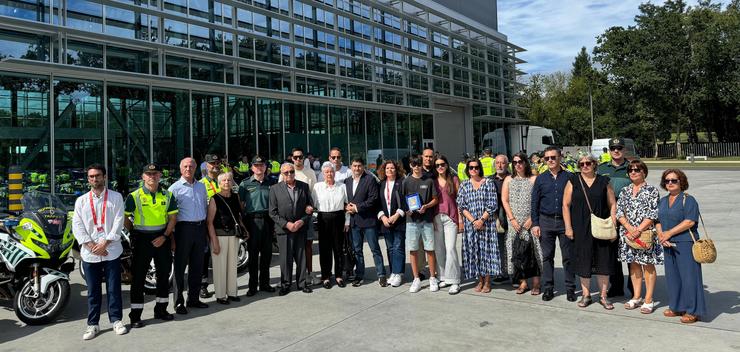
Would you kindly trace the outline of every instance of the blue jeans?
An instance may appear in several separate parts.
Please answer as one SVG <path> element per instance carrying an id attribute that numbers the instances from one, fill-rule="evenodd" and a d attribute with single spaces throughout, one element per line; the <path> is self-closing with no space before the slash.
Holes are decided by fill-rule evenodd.
<path id="1" fill-rule="evenodd" d="M 365 271 L 365 265 L 363 253 L 363 235 L 366 240 L 372 252 L 378 278 L 385 277 L 385 269 L 381 250 L 379 245 L 378 236 L 375 227 L 365 228 L 360 228 L 356 226 L 351 227 L 352 243 L 355 254 L 356 260 L 355 280 L 359 280 L 363 279 Z"/>
<path id="2" fill-rule="evenodd" d="M 385 239 L 390 272 L 394 274 L 403 274 L 405 271 L 405 226 L 398 226 L 396 228 L 383 233 Z"/>
<path id="3" fill-rule="evenodd" d="M 87 325 L 99 325 L 102 296 L 102 284 L 103 278 L 105 278 L 107 295 L 108 311 L 109 319 L 111 323 L 122 320 L 121 272 L 120 258 L 112 260 L 95 263 L 82 262 L 85 273 L 85 278 L 88 289 L 88 316 Z"/>

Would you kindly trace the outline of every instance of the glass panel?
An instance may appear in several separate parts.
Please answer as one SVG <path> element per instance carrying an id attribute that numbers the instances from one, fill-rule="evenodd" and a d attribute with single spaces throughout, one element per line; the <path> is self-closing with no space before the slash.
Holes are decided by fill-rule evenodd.
<path id="1" fill-rule="evenodd" d="M 30 188 L 49 190 L 51 171 L 50 173 L 49 132 L 49 77 L 6 73 L 0 71 L 0 166 L 2 177 L 6 177 L 7 166 L 18 165 L 25 171 L 23 187 L 25 191 Z M 0 211 L 7 210 L 7 197 L 0 196 Z M 4 185 L 0 189 L 0 193 L 8 192 Z"/>
<path id="2" fill-rule="evenodd" d="M 175 90 L 160 88 L 154 88 L 152 92 L 153 149 L 154 153 L 153 160 L 166 170 L 168 170 L 169 176 L 173 180 L 179 178 L 179 163 L 182 158 L 191 155 L 191 147 L 190 138 L 191 128 L 189 118 L 189 93 L 184 90 Z"/>
<path id="3" fill-rule="evenodd" d="M 187 24 L 173 20 L 165 19 L 164 23 L 165 35 L 165 43 L 171 45 L 183 47 L 188 47 L 188 35 Z"/>
<path id="4" fill-rule="evenodd" d="M 309 104 L 309 123 L 308 127 L 309 139 L 309 151 L 315 155 L 329 155 L 327 124 L 327 105 L 319 104 Z"/>
<path id="5" fill-rule="evenodd" d="M 222 64 L 214 63 L 192 59 L 191 62 L 191 79 L 195 80 L 199 80 L 213 82 L 224 83 L 224 69 Z"/>
<path id="6" fill-rule="evenodd" d="M 170 77 L 185 78 L 189 78 L 189 66 L 188 59 L 179 57 L 171 56 L 167 55 L 166 58 L 166 76 Z"/>
<path id="7" fill-rule="evenodd" d="M 366 138 L 369 138 L 365 133 L 365 118 L 363 110 L 353 109 L 348 109 L 349 136 L 357 136 L 354 138 L 349 138 L 349 145 L 350 149 L 348 153 L 346 153 L 350 159 L 355 156 L 366 157 Z"/>
<path id="8" fill-rule="evenodd" d="M 104 163 L 103 133 L 104 129 L 102 102 L 103 87 L 101 82 L 89 81 L 82 81 L 62 78 L 54 82 L 54 90 L 56 103 L 55 108 L 54 160 L 55 164 L 55 192 L 72 196 L 86 192 L 89 188 L 85 174 L 81 169 L 93 163 Z"/>
<path id="9" fill-rule="evenodd" d="M 67 1 L 67 26 L 73 28 L 100 33 L 102 30 L 102 13 L 103 7 L 101 4 L 86 0 Z"/>
<path id="10" fill-rule="evenodd" d="M 108 69 L 139 73 L 149 73 L 148 69 L 149 67 L 148 60 L 149 56 L 147 52 L 124 48 L 108 46 L 106 49 L 106 68 Z"/>
<path id="11" fill-rule="evenodd" d="M 206 154 L 215 153 L 223 157 L 225 153 L 225 131 L 224 124 L 225 120 L 224 111 L 224 97 L 221 95 L 212 95 L 204 93 L 193 93 L 191 103 L 193 124 L 192 128 L 193 142 L 193 156 L 199 160 L 203 160 Z"/>
<path id="12" fill-rule="evenodd" d="M 302 102 L 292 102 L 286 101 L 284 104 L 284 111 L 285 117 L 284 121 L 285 145 L 287 150 L 290 150 L 295 147 L 300 147 L 305 151 L 307 150 L 306 125 L 306 103 Z"/>
<path id="13" fill-rule="evenodd" d="M 419 114 L 410 114 L 410 146 L 412 154 L 420 154 L 422 150 L 422 116 Z"/>
<path id="14" fill-rule="evenodd" d="M 258 103 L 257 107 L 258 113 L 258 125 L 259 129 L 258 140 L 258 148 L 261 156 L 274 160 L 280 161 L 284 160 L 285 156 L 283 152 L 283 142 L 281 116 L 281 101 L 277 99 L 258 99 Z"/>
<path id="15" fill-rule="evenodd" d="M 381 143 L 381 114 L 379 111 L 375 111 L 367 110 L 366 113 L 367 142 L 367 150 L 378 150 L 382 148 Z M 366 155 L 362 154 L 361 157 L 366 158 Z"/>
<path id="16" fill-rule="evenodd" d="M 0 58 L 16 58 L 43 61 L 49 61 L 50 38 L 46 36 L 42 36 L 38 35 L 0 29 Z"/>
<path id="17" fill-rule="evenodd" d="M 48 22 L 49 12 L 49 0 L 4 0 L 0 2 L 0 15 L 34 21 L 44 22 Z"/>
<path id="18" fill-rule="evenodd" d="M 139 184 L 141 168 L 150 161 L 150 144 L 148 98 L 148 91 L 147 87 L 129 86 L 122 86 L 107 85 L 108 138 L 108 158 L 110 179 L 115 189 L 125 195 L 137 188 Z"/>
<path id="19" fill-rule="evenodd" d="M 343 107 L 331 106 L 330 109 L 330 116 L 331 120 L 329 125 L 330 127 L 330 147 L 338 147 L 347 154 L 348 149 L 347 116 L 346 118 L 347 109 Z M 359 136 L 364 136 L 364 133 L 360 135 L 357 135 L 352 139 L 361 140 L 364 148 L 364 138 Z M 327 154 L 316 154 L 314 151 L 314 155 L 329 155 Z"/>
<path id="20" fill-rule="evenodd" d="M 396 117 L 396 130 L 397 144 L 398 154 L 397 158 L 401 158 L 406 157 L 410 148 L 409 131 L 409 118 L 408 114 L 402 113 L 398 113 Z"/>
<path id="21" fill-rule="evenodd" d="M 99 68 L 103 68 L 103 46 L 98 44 L 89 43 L 71 40 L 68 40 L 66 55 L 67 55 L 67 63 L 73 65 Z"/>
<path id="22" fill-rule="evenodd" d="M 256 114 L 255 99 L 251 97 L 228 96 L 228 140 L 229 153 L 233 162 L 246 156 L 251 164 L 251 159 L 256 153 Z"/>
<path id="23" fill-rule="evenodd" d="M 389 159 L 394 159 L 394 160 L 398 158 L 397 152 L 396 139 L 396 123 L 394 113 L 390 112 L 382 112 L 382 135 L 383 149 L 382 154 L 384 158 Z"/>
<path id="24" fill-rule="evenodd" d="M 142 19 L 147 20 L 138 14 L 132 11 L 109 6 L 106 6 L 106 26 L 105 30 L 107 34 L 113 35 L 117 37 L 130 38 L 141 38 Z M 146 22 L 144 22 L 142 26 L 146 26 Z"/>

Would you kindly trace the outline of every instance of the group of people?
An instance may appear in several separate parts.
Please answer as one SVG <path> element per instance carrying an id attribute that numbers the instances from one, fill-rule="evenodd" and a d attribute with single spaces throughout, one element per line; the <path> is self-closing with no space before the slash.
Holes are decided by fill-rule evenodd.
<path id="1" fill-rule="evenodd" d="M 520 295 L 529 291 L 547 301 L 554 299 L 554 246 L 559 242 L 563 263 L 567 301 L 577 301 L 575 276 L 579 276 L 582 296 L 577 306 L 586 307 L 592 303 L 590 277 L 597 276 L 599 303 L 606 309 L 614 309 L 609 297 L 625 295 L 621 261 L 628 264 L 631 297 L 623 307 L 647 314 L 654 312 L 655 265 L 665 265 L 670 307 L 663 314 L 668 317 L 680 316 L 683 323 L 695 322 L 706 312 L 700 266 L 691 256 L 691 230 L 697 236 L 698 205 L 695 198 L 685 193 L 689 183 L 684 172 L 674 169 L 664 171 L 660 186 L 670 194 L 660 199 L 657 188 L 646 183 L 647 166 L 639 160 L 627 161 L 623 155 L 624 140 L 617 138 L 610 142 L 611 161 L 600 165 L 590 154 L 578 157 L 579 174 L 562 170 L 560 149 L 546 148 L 543 158 L 548 169 L 538 175 L 523 152 L 513 156 L 510 165 L 507 156 L 492 158 L 492 164 L 477 158 L 466 159 L 464 168 L 454 172 L 447 158 L 429 149 L 409 159 L 409 173 L 395 160 L 384 160 L 377 168 L 377 175 L 366 170 L 363 158 L 353 158 L 347 166 L 342 163 L 342 150 L 333 147 L 318 176 L 304 164 L 304 150 L 294 147 L 288 161 L 280 166 L 279 181 L 267 177 L 266 160 L 256 155 L 251 161 L 251 175 L 236 186 L 231 172 L 222 172 L 217 155 L 206 156 L 207 172 L 200 181 L 195 181 L 196 160 L 187 157 L 180 162 L 181 178 L 166 190 L 159 187 L 160 167 L 151 163 L 142 170 L 142 186 L 126 197 L 107 188 L 106 169 L 98 163 L 87 168 L 91 191 L 76 200 L 73 227 L 79 243 L 89 289 L 87 329 L 82 338 L 93 339 L 99 331 L 101 283 L 105 277 L 108 296 L 108 314 L 117 334 L 127 333 L 122 321 L 120 278 L 121 229 L 128 228 L 133 244 L 130 327 L 143 328 L 144 282 L 151 260 L 156 264 L 157 283 L 154 318 L 171 321 L 174 317 L 169 311 L 169 271 L 174 256 L 176 314 L 188 314 L 188 309 L 209 307 L 201 301 L 206 254 L 211 256 L 216 303 L 225 304 L 238 300 L 236 259 L 239 238 L 247 240 L 249 280 L 246 296 L 277 291 L 281 297 L 296 289 L 308 294 L 313 291 L 312 243 L 318 239 L 321 286 L 327 289 L 365 284 L 364 242 L 369 246 L 380 287 L 403 285 L 407 252 L 412 276 L 409 292 L 417 293 L 428 274 L 428 289 L 433 292 L 446 287 L 450 295 L 459 294 L 463 280 L 474 280 L 474 292 L 491 293 L 492 280 L 510 279 Z M 607 240 L 593 237 L 591 220 L 611 218 L 618 228 L 618 236 Z M 271 287 L 269 275 L 274 235 L 279 246 L 280 286 Z M 379 233 L 386 241 L 387 271 L 379 240 Z M 185 266 L 189 268 L 187 285 L 184 281 Z M 461 235 L 461 258 L 456 246 Z"/>

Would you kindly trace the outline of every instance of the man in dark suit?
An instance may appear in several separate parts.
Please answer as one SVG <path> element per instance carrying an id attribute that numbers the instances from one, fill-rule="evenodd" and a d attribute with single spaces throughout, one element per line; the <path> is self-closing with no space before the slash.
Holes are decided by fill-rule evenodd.
<path id="1" fill-rule="evenodd" d="M 356 261 L 355 277 L 352 286 L 357 287 L 362 284 L 365 268 L 363 252 L 363 243 L 365 238 L 372 252 L 378 278 L 381 286 L 387 286 L 387 282 L 382 253 L 380 248 L 376 229 L 377 221 L 377 215 L 378 185 L 374 177 L 366 173 L 363 158 L 354 158 L 351 163 L 352 177 L 344 179 L 349 202 L 344 210 L 351 214 L 350 221 L 350 228 L 353 248 L 355 253 Z"/>
<path id="2" fill-rule="evenodd" d="M 312 289 L 306 285 L 306 269 L 305 246 L 308 225 L 313 211 L 311 193 L 307 184 L 295 179 L 295 167 L 289 163 L 284 163 L 280 169 L 283 181 L 270 188 L 269 201 L 269 216 L 273 220 L 280 250 L 279 257 L 281 272 L 281 287 L 279 293 L 280 297 L 289 293 L 292 280 L 292 268 L 294 261 L 296 264 L 296 278 L 297 288 L 305 293 L 311 293 Z"/>

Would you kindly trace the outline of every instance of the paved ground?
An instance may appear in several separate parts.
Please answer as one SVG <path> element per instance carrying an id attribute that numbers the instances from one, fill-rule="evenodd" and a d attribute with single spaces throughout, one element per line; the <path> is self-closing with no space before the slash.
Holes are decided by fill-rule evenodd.
<path id="1" fill-rule="evenodd" d="M 408 293 L 408 283 L 398 288 L 381 288 L 374 281 L 359 288 L 317 289 L 310 295 L 297 292 L 281 297 L 261 294 L 225 308 L 210 300 L 211 307 L 165 323 L 149 320 L 147 327 L 117 337 L 112 331 L 105 316 L 101 318 L 103 333 L 92 341 L 82 342 L 86 311 L 86 289 L 77 272 L 72 274 L 72 298 L 61 319 L 53 324 L 41 327 L 30 327 L 18 322 L 7 302 L 0 302 L 0 351 L 26 351 L 40 347 L 47 351 L 187 350 L 312 351 L 340 350 L 349 351 L 487 350 L 520 349 L 524 350 L 571 351 L 591 350 L 630 351 L 669 349 L 675 351 L 740 351 L 740 246 L 733 230 L 740 216 L 740 173 L 731 171 L 689 171 L 691 191 L 698 199 L 710 232 L 719 246 L 719 262 L 703 267 L 709 313 L 704 321 L 688 327 L 661 315 L 666 297 L 661 267 L 655 300 L 661 301 L 656 313 L 648 315 L 622 309 L 619 303 L 614 311 L 608 312 L 596 304 L 581 310 L 560 295 L 548 303 L 528 294 L 517 296 L 509 285 L 495 286 L 492 294 L 476 294 L 469 283 L 458 296 L 450 296 L 444 290 L 433 294 L 427 290 L 414 294 Z M 246 275 L 239 279 L 242 296 L 246 291 Z M 562 290 L 561 270 L 557 268 L 556 286 Z M 151 318 L 153 301 L 146 305 L 145 318 Z M 660 171 L 651 172 L 649 180 L 656 185 Z M 123 288 L 127 307 L 128 286 Z M 277 278 L 278 270 L 273 266 L 272 275 Z M 318 256 L 313 260 L 318 270 Z"/>

